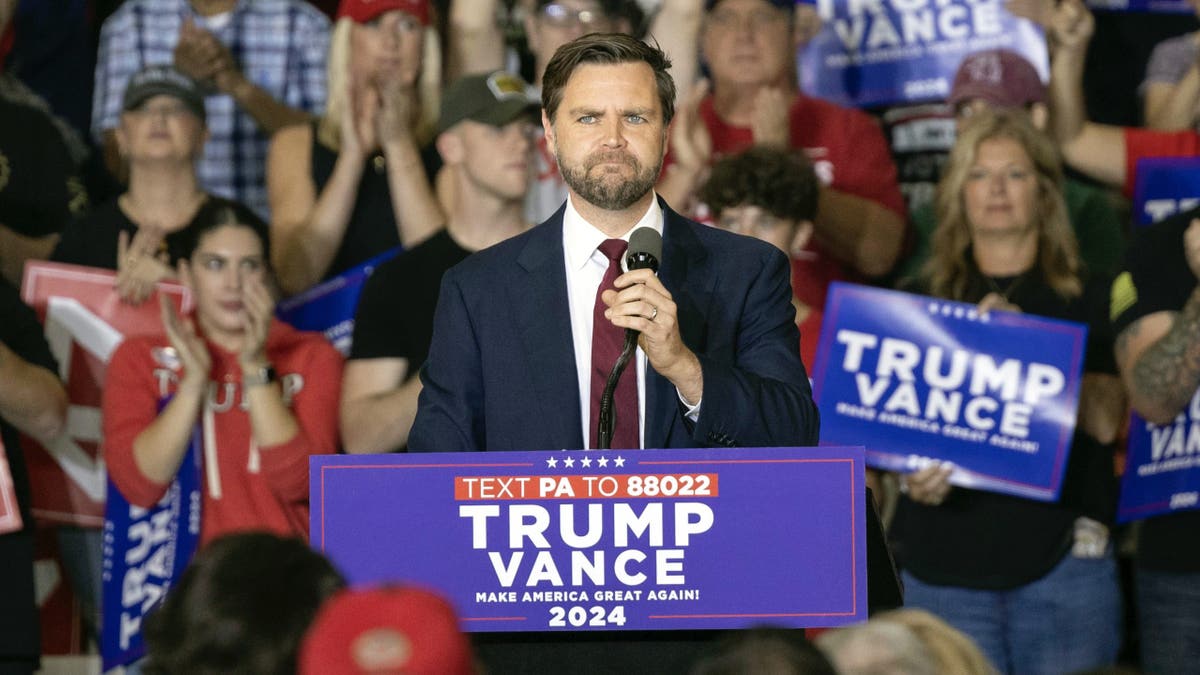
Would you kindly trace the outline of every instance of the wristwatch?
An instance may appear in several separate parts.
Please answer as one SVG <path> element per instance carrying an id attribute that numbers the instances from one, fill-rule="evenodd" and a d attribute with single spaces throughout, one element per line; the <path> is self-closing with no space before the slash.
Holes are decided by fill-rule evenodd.
<path id="1" fill-rule="evenodd" d="M 247 387 L 264 385 L 272 383 L 276 381 L 277 377 L 275 370 L 270 364 L 259 367 L 255 370 L 243 373 L 243 386 Z"/>

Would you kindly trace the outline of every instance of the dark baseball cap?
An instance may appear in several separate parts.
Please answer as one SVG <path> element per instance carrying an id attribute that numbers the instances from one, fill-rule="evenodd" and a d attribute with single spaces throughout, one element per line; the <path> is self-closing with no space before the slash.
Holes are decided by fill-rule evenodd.
<path id="1" fill-rule="evenodd" d="M 956 73 L 948 100 L 954 106 L 967 100 L 979 98 L 1001 108 L 1016 108 L 1035 103 L 1046 103 L 1047 88 L 1032 63 L 1015 52 L 1003 49 L 995 49 L 972 53 L 964 58 Z"/>
<path id="2" fill-rule="evenodd" d="M 160 65 L 146 67 L 132 76 L 127 84 L 123 98 L 122 109 L 126 111 L 136 109 L 150 98 L 160 95 L 170 96 L 179 100 L 197 117 L 202 121 L 206 119 L 204 97 L 195 81 L 170 66 Z"/>
<path id="3" fill-rule="evenodd" d="M 538 102 L 529 96 L 527 83 L 517 76 L 504 71 L 498 71 L 487 74 L 465 76 L 450 84 L 442 95 L 440 114 L 436 131 L 440 134 L 462 121 L 470 120 L 495 126 L 505 125 L 523 115 L 530 114 L 538 108 Z"/>

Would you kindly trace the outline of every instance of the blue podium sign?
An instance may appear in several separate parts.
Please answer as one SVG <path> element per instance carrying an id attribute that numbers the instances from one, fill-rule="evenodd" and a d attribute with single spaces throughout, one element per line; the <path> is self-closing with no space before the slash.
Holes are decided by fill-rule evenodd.
<path id="1" fill-rule="evenodd" d="M 974 305 L 835 282 L 828 297 L 814 374 L 814 391 L 821 412 L 821 443 L 865 445 L 869 465 L 887 470 L 907 472 L 923 467 L 930 459 L 949 461 L 956 466 L 950 482 L 965 487 L 1001 492 L 1044 501 L 1057 500 L 1074 431 L 1087 329 L 1079 324 L 1030 315 L 997 311 L 979 315 Z"/>
<path id="2" fill-rule="evenodd" d="M 364 456 L 316 456 L 311 459 L 312 545 L 327 554 L 352 584 L 413 581 L 441 591 L 453 602 L 467 630 L 480 632 L 711 629 L 747 627 L 764 623 L 791 627 L 834 626 L 866 620 L 865 528 L 862 448 L 746 448 L 742 449 L 452 453 Z"/>
<path id="3" fill-rule="evenodd" d="M 865 107 L 943 100 L 948 96 L 957 68 L 967 54 L 992 49 L 1007 49 L 1019 53 L 1033 63 L 1044 81 L 1048 80 L 1048 58 L 1042 30 L 1027 20 L 1014 17 L 1005 10 L 1003 0 L 819 0 L 816 5 L 823 24 L 820 32 L 797 57 L 801 87 L 807 94 L 848 106 Z"/>

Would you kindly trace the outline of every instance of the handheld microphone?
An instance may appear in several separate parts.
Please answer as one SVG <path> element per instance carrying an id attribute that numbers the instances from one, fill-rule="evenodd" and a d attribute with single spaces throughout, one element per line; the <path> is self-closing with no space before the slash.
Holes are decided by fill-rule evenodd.
<path id="1" fill-rule="evenodd" d="M 626 328 L 623 348 L 608 377 L 600 402 L 597 426 L 597 441 L 598 449 L 609 449 L 616 422 L 616 416 L 613 406 L 613 400 L 616 386 L 625 368 L 635 352 L 639 331 Z M 657 273 L 662 252 L 662 235 L 650 227 L 640 227 L 631 234 L 625 258 L 627 270 L 650 269 Z"/>

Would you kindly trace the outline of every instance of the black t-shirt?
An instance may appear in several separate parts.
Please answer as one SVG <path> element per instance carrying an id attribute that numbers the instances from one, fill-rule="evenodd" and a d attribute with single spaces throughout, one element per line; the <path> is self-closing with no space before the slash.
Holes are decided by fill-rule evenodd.
<path id="1" fill-rule="evenodd" d="M 361 294 L 356 314 L 350 359 L 403 358 L 408 360 L 407 378 L 413 377 L 427 358 L 432 338 L 433 319 L 443 273 L 466 258 L 471 252 L 463 248 L 443 229 L 416 247 L 380 265 L 367 281 Z"/>
<path id="2" fill-rule="evenodd" d="M 75 178 L 67 149 L 61 136 L 43 112 L 24 105 L 0 99 L 0 224 L 28 237 L 41 237 L 62 232 L 70 220 L 71 183 Z M 77 180 L 75 192 L 79 190 Z"/>
<path id="3" fill-rule="evenodd" d="M 1138 231 L 1127 253 L 1125 270 L 1113 286 L 1112 302 L 1114 330 L 1118 333 L 1140 318 L 1161 311 L 1180 312 L 1197 286 L 1198 280 L 1187 264 L 1183 242 L 1184 233 L 1193 218 L 1200 217 L 1200 208 L 1175 216 Z M 1138 564 L 1147 568 L 1179 572 L 1200 572 L 1200 511 L 1186 511 L 1146 519 L 1143 523 L 1138 545 Z"/>
<path id="4" fill-rule="evenodd" d="M 127 232 L 131 240 L 139 228 L 120 207 L 117 200 L 113 200 L 68 225 L 50 258 L 53 261 L 117 270 L 119 232 Z M 182 257 L 181 234 L 187 227 L 165 235 L 163 244 L 172 266 Z"/>
<path id="5" fill-rule="evenodd" d="M 929 583 L 995 590 L 1012 588 L 1032 582 L 1050 571 L 1072 547 L 1074 520 L 1083 515 L 1108 524 L 1115 514 L 1116 484 L 1112 469 L 1113 448 L 1077 430 L 1074 436 L 1059 501 L 1051 503 L 955 487 L 941 506 L 925 506 L 903 497 L 892 530 L 901 564 L 917 577 Z M 1084 295 L 1069 301 L 1057 295 L 1034 270 L 1017 279 L 995 280 L 999 288 L 1011 288 L 1009 300 L 1029 314 L 1079 322 L 1089 325 L 1085 372 L 1115 373 L 1110 329 L 1107 319 L 1107 280 L 1098 279 L 1085 285 Z M 980 301 L 992 288 L 979 274 L 964 298 L 971 303 Z"/>
<path id="6" fill-rule="evenodd" d="M 0 660 L 13 656 L 36 657 L 40 650 L 33 586 L 33 561 L 31 497 L 29 480 L 17 430 L 6 421 L 0 418 L 0 431 L 25 527 L 22 531 L 0 536 Z M 20 299 L 17 289 L 0 276 L 0 341 L 25 361 L 57 374 L 57 365 L 46 342 L 42 328 L 33 310 Z"/>

